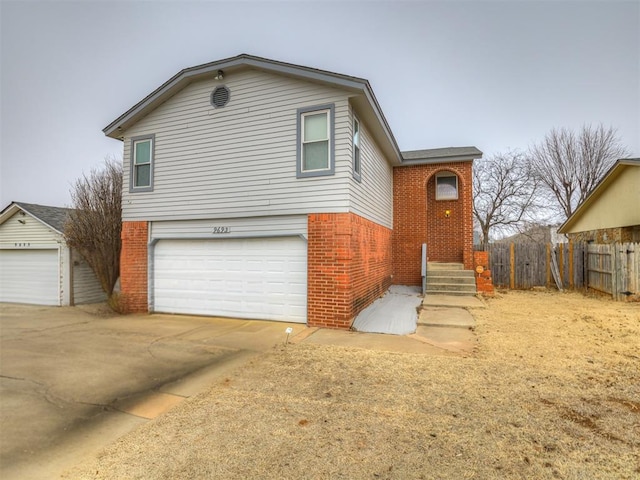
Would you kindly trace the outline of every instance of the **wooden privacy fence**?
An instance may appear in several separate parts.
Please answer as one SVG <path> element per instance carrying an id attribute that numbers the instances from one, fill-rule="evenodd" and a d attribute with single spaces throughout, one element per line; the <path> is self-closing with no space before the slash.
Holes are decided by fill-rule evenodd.
<path id="1" fill-rule="evenodd" d="M 499 243 L 489 245 L 488 249 L 492 280 L 495 286 L 516 289 L 528 289 L 536 286 L 557 287 L 562 289 L 589 288 L 612 295 L 616 299 L 624 299 L 627 295 L 640 295 L 640 243 L 633 243 L 600 245 L 581 243 L 562 243 L 553 245 L 549 243 L 516 243 L 504 244 Z"/>

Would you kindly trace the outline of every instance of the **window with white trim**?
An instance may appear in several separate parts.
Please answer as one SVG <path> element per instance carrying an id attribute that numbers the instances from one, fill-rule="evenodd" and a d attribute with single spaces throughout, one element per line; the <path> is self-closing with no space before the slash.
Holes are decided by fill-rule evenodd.
<path id="1" fill-rule="evenodd" d="M 151 135 L 142 137 L 135 137 L 131 139 L 131 172 L 130 191 L 150 191 L 153 187 L 153 162 L 155 137 Z"/>
<path id="2" fill-rule="evenodd" d="M 454 200 L 458 199 L 458 176 L 451 172 L 444 172 L 436 175 L 436 200 Z"/>
<path id="3" fill-rule="evenodd" d="M 333 124 L 334 108 L 333 104 L 323 106 L 299 109 L 298 113 L 297 168 L 297 177 L 308 177 L 328 175 L 334 175 L 334 155 L 333 134 L 334 128 Z"/>
<path id="4" fill-rule="evenodd" d="M 353 175 L 356 180 L 359 181 L 361 180 L 361 167 L 360 144 L 360 125 L 358 120 L 354 114 L 353 121 Z"/>

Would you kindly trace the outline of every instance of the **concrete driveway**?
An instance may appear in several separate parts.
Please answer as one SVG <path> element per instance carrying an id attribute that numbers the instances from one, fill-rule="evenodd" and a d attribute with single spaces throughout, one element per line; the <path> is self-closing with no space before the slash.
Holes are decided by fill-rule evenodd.
<path id="1" fill-rule="evenodd" d="M 292 327 L 294 336 L 304 330 L 304 325 L 273 322 L 162 315 L 112 316 L 104 306 L 50 308 L 0 304 L 0 479 L 57 478 L 57 473 L 78 462 L 81 457 L 116 439 L 136 426 L 160 414 L 183 399 L 196 393 L 227 369 L 235 368 L 286 338 L 285 328 Z"/>

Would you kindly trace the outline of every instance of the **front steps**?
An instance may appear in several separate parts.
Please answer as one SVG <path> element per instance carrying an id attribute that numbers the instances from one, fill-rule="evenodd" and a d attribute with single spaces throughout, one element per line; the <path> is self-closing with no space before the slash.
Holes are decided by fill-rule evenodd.
<path id="1" fill-rule="evenodd" d="M 464 270 L 463 264 L 457 263 L 443 263 L 429 262 L 427 265 L 426 288 L 426 295 L 432 294 L 447 295 L 469 295 L 474 296 L 477 292 L 474 272 L 469 270 Z"/>

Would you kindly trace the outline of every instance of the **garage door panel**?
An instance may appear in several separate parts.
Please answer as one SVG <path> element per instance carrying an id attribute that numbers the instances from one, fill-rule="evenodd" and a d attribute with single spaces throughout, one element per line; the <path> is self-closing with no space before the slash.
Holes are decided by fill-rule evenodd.
<path id="1" fill-rule="evenodd" d="M 0 301 L 5 302 L 46 305 L 60 305 L 59 289 L 58 249 L 30 250 L 0 250 Z"/>
<path id="2" fill-rule="evenodd" d="M 161 240 L 155 245 L 154 260 L 154 310 L 160 312 L 213 315 L 243 318 L 256 318 L 306 323 L 306 297 L 307 283 L 306 242 L 298 237 L 260 239 L 188 240 Z"/>

